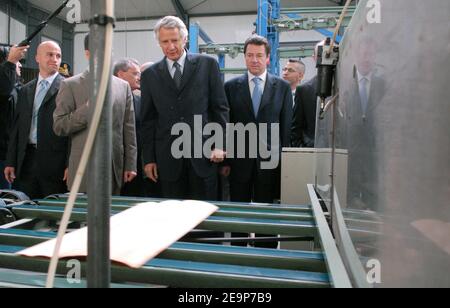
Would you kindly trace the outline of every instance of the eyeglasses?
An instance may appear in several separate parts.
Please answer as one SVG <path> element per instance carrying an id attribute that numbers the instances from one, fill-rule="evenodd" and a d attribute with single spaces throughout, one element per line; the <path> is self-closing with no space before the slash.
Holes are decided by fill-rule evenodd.
<path id="1" fill-rule="evenodd" d="M 281 71 L 285 72 L 286 72 L 286 71 L 290 73 L 293 73 L 297 72 L 295 69 L 291 68 L 283 68 L 283 70 Z"/>

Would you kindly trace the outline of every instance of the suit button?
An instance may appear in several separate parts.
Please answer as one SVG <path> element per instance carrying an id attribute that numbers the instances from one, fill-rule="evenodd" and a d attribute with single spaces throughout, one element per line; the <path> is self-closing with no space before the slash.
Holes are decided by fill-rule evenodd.
<path id="1" fill-rule="evenodd" d="M 184 117 L 180 117 L 180 120 L 183 121 L 186 119 Z"/>
<path id="2" fill-rule="evenodd" d="M 169 110 L 172 110 L 173 112 L 174 108 L 173 106 L 169 108 L 171 109 Z"/>
<path id="3" fill-rule="evenodd" d="M 182 101 L 182 97 L 178 97 L 177 101 L 178 99 L 178 101 Z"/>

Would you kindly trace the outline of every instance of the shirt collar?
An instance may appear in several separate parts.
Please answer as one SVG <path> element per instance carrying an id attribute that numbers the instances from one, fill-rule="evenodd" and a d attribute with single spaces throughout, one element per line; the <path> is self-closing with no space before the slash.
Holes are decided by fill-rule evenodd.
<path id="1" fill-rule="evenodd" d="M 184 68 L 187 56 L 187 53 L 185 49 L 183 53 L 183 55 L 176 61 L 181 67 L 181 71 Z M 168 65 L 170 70 L 173 69 L 173 64 L 174 66 L 175 61 L 173 61 L 168 58 L 166 58 L 167 62 Z"/>
<path id="2" fill-rule="evenodd" d="M 58 76 L 59 72 L 56 72 L 55 74 L 46 78 L 43 78 L 40 73 L 38 79 L 38 82 L 37 84 L 39 87 L 42 80 L 46 80 L 49 84 L 51 86 L 56 78 Z"/>
<path id="3" fill-rule="evenodd" d="M 364 78 L 368 80 L 370 82 L 372 77 L 372 73 L 371 71 L 368 75 L 364 76 L 358 71 L 360 70 L 357 70 L 358 82 L 361 82 Z"/>
<path id="4" fill-rule="evenodd" d="M 262 79 L 262 82 L 265 83 L 267 78 L 267 69 L 264 73 L 259 76 L 256 76 L 249 72 L 248 71 L 249 82 L 250 82 L 256 77 L 260 77 L 258 78 Z"/>

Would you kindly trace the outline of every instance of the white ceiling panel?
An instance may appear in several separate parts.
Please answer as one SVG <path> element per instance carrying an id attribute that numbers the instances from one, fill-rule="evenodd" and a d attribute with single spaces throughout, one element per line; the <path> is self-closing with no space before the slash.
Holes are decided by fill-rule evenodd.
<path id="1" fill-rule="evenodd" d="M 227 14 L 257 12 L 257 0 L 178 0 L 189 15 L 204 15 Z M 116 0 L 115 4 L 116 17 L 121 19 L 128 18 L 148 18 L 169 15 L 175 15 L 176 11 L 171 0 Z M 295 7 L 306 7 L 333 6 L 337 4 L 332 0 L 281 0 L 281 5 L 288 8 Z M 28 0 L 32 5 L 47 11 L 51 11 L 57 8 L 58 4 L 63 0 Z M 90 11 L 90 0 L 80 0 L 82 11 L 82 19 L 85 20 L 89 19 Z M 60 16 L 64 18 L 67 15 L 68 9 L 65 9 Z"/>

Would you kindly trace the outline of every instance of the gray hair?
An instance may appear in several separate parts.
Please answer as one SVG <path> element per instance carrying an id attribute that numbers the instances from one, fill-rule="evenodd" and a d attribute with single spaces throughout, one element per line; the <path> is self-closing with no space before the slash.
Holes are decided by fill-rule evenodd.
<path id="1" fill-rule="evenodd" d="M 114 69 L 113 73 L 117 78 L 117 76 L 120 71 L 125 72 L 126 72 L 134 65 L 140 67 L 140 65 L 138 61 L 134 59 L 130 58 L 125 58 L 118 60 L 114 65 Z"/>
<path id="2" fill-rule="evenodd" d="M 299 69 L 300 72 L 304 74 L 306 73 L 306 66 L 304 62 L 298 59 L 290 59 L 289 58 L 288 63 L 294 63 L 298 65 Z"/>
<path id="3" fill-rule="evenodd" d="M 158 21 L 156 25 L 154 30 L 157 41 L 159 42 L 159 36 L 160 30 L 161 28 L 168 29 L 179 29 L 181 37 L 184 41 L 187 41 L 188 35 L 188 31 L 186 26 L 183 21 L 179 18 L 174 16 L 167 16 Z"/>

